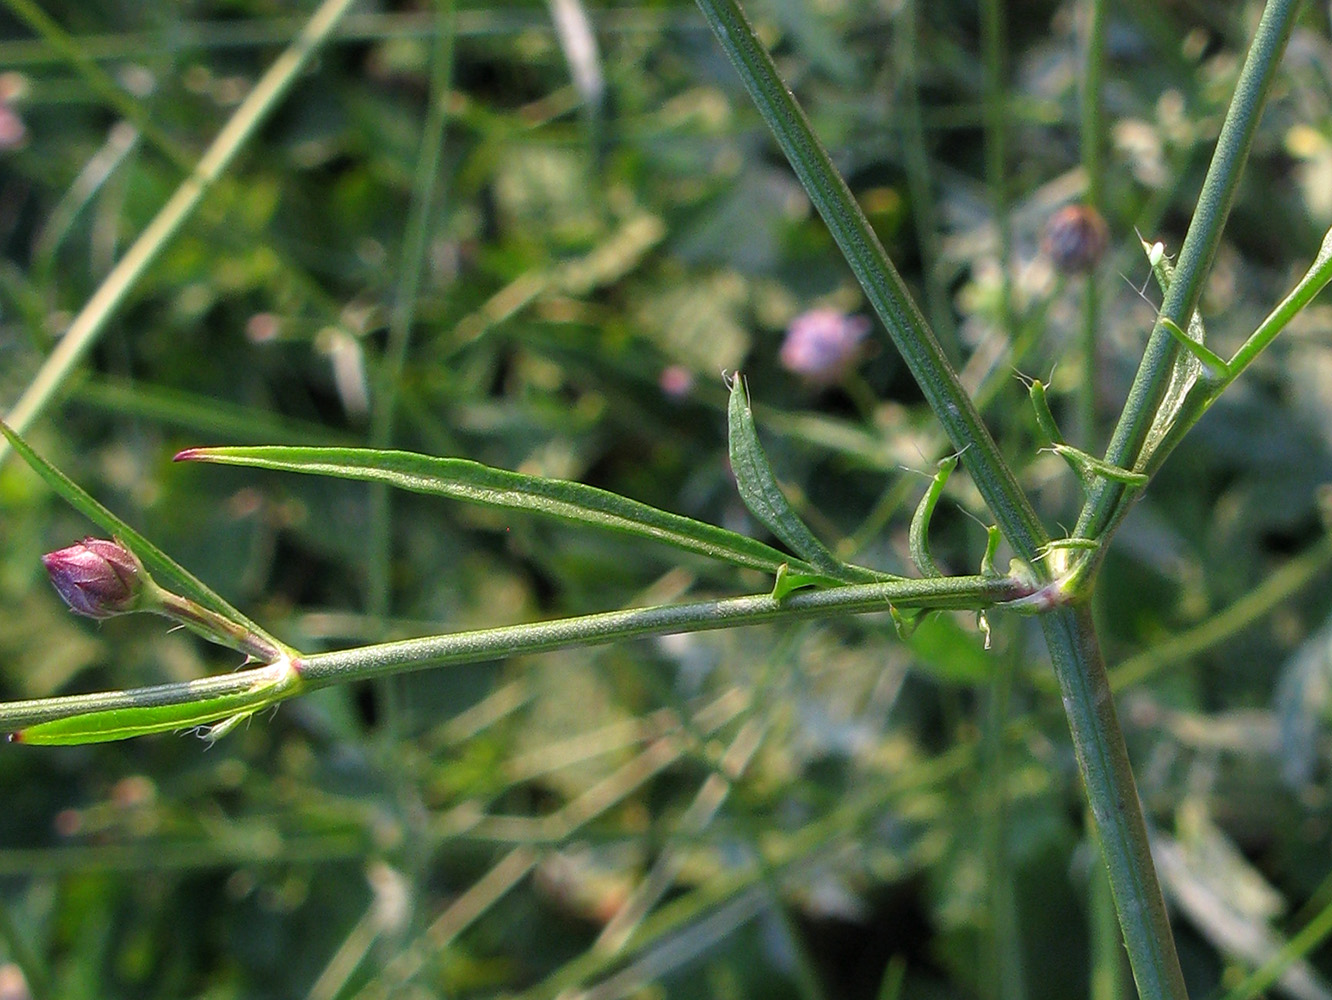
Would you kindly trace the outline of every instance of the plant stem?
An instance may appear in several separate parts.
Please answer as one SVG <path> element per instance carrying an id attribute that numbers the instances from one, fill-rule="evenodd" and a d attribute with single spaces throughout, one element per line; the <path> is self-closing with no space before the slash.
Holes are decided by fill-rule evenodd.
<path id="1" fill-rule="evenodd" d="M 1088 0 L 1081 11 L 1085 26 L 1083 53 L 1083 69 L 1080 94 L 1080 136 L 1082 165 L 1086 178 L 1085 203 L 1096 212 L 1101 210 L 1103 178 L 1101 150 L 1102 120 L 1102 82 L 1106 35 L 1105 0 Z M 1078 392 L 1078 423 L 1074 439 L 1080 446 L 1091 449 L 1097 439 L 1096 396 L 1098 367 L 1096 334 L 1099 311 L 1099 286 L 1094 273 L 1084 278 L 1081 340 L 1083 369 Z"/>
<path id="2" fill-rule="evenodd" d="M 940 230 L 921 106 L 921 71 L 918 60 L 921 13 L 919 0 L 908 0 L 899 9 L 894 27 L 894 59 L 900 70 L 901 92 L 904 99 L 903 155 L 922 266 L 929 322 L 954 363 L 961 363 L 961 346 L 942 270 Z"/>
<path id="3" fill-rule="evenodd" d="M 700 9 L 850 265 L 875 310 L 972 477 L 1008 541 L 1022 558 L 1044 573 L 1038 554 L 1050 539 L 919 310 L 847 186 L 735 0 L 698 0 Z"/>
<path id="4" fill-rule="evenodd" d="M 226 171 L 350 7 L 354 0 L 324 0 L 295 40 L 273 63 L 200 159 L 192 175 L 183 182 L 108 275 L 71 324 L 4 421 L 23 434 L 93 344 L 142 276 L 193 214 L 216 181 Z M 10 445 L 0 440 L 0 465 L 9 456 Z"/>
<path id="5" fill-rule="evenodd" d="M 998 241 L 997 254 L 1000 273 L 1000 324 L 1004 337 L 1011 342 L 1017 333 L 1013 286 L 1012 230 L 1006 170 L 1007 162 L 1007 121 L 1004 56 L 1007 46 L 1002 0 L 981 0 L 981 40 L 983 56 L 984 151 L 986 183 L 990 192 Z"/>
<path id="6" fill-rule="evenodd" d="M 1188 1000 L 1160 885 L 1155 873 L 1146 826 L 1089 608 L 1084 605 L 1059 608 L 1041 617 L 1067 716 L 1079 769 L 1093 813 L 1130 962 L 1141 1000 Z"/>
<path id="7" fill-rule="evenodd" d="M 1299 0 L 1268 0 L 1244 65 L 1175 268 L 1175 274 L 1105 457 L 1110 464 L 1127 469 L 1136 469 L 1147 436 L 1170 381 L 1180 347 L 1164 329 L 1162 321 L 1168 319 L 1184 330 L 1198 305 L 1204 282 L 1212 263 L 1268 93 L 1292 29 Z M 1117 520 L 1117 511 L 1128 496 L 1125 484 L 1099 478 L 1073 532 L 1080 537 L 1101 538 Z"/>
<path id="8" fill-rule="evenodd" d="M 1231 359 L 1225 376 L 1209 386 L 1197 385 L 1181 407 L 1174 425 L 1142 467 L 1149 476 L 1158 469 L 1178 443 L 1225 391 L 1293 319 L 1319 294 L 1332 278 L 1332 229 L 1328 230 L 1310 268 L 1296 286 L 1262 322 Z"/>
<path id="9" fill-rule="evenodd" d="M 781 620 L 879 612 L 896 608 L 984 609 L 1029 595 L 1031 586 L 1008 577 L 959 576 L 940 579 L 895 581 L 797 592 L 779 600 L 767 594 L 603 613 L 532 624 L 515 625 L 365 646 L 299 658 L 295 662 L 304 690 L 435 666 L 479 661 L 650 635 L 721 629 Z M 11 732 L 40 722 L 109 709 L 174 705 L 251 690 L 256 681 L 269 676 L 267 666 L 189 681 L 128 690 L 0 703 L 0 732 Z"/>

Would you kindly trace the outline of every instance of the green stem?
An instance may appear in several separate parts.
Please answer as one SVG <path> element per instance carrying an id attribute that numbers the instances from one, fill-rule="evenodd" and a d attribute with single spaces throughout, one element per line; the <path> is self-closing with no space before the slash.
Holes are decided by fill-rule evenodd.
<path id="1" fill-rule="evenodd" d="M 1067 715 L 1078 765 L 1093 814 L 1126 947 L 1140 996 L 1145 1000 L 1188 1000 L 1161 889 L 1154 870 L 1145 821 L 1088 606 L 1058 608 L 1041 618 Z"/>
<path id="2" fill-rule="evenodd" d="M 767 594 L 596 614 L 541 623 L 509 626 L 373 645 L 303 657 L 295 661 L 305 690 L 436 666 L 486 660 L 649 635 L 730 628 L 773 621 L 888 611 L 890 607 L 970 610 L 987 608 L 1029 595 L 1030 586 L 1013 578 L 963 576 L 940 579 L 895 581 L 798 592 L 779 600 Z M 0 732 L 10 732 L 45 721 L 110 709 L 177 705 L 251 690 L 270 668 L 261 667 L 196 680 L 128 690 L 0 703 Z"/>
<path id="3" fill-rule="evenodd" d="M 941 266 L 940 232 L 921 105 L 920 69 L 918 64 L 920 9 L 919 0 L 908 0 L 899 11 L 894 33 L 894 56 L 900 70 L 904 100 L 903 115 L 903 154 L 925 286 L 927 311 L 931 326 L 955 363 L 961 359 L 961 346 Z"/>
<path id="4" fill-rule="evenodd" d="M 697 0 L 704 15 L 855 274 L 897 348 L 994 515 L 1002 531 L 1019 556 L 1040 569 L 1038 554 L 1050 539 L 911 296 L 855 200 L 754 31 L 736 0 Z"/>
<path id="5" fill-rule="evenodd" d="M 429 110 L 421 141 L 413 183 L 411 209 L 408 216 L 386 349 L 378 368 L 370 434 L 371 447 L 387 448 L 392 440 L 398 388 L 406 361 L 439 183 L 439 164 L 442 156 L 448 104 L 447 93 L 453 70 L 453 4 L 447 1 L 438 6 L 435 23 Z M 372 615 L 386 617 L 389 606 L 389 491 L 387 485 L 375 485 L 371 492 L 369 583 L 368 606 Z"/>
<path id="6" fill-rule="evenodd" d="M 1180 347 L 1162 326 L 1163 318 L 1185 329 L 1197 306 L 1220 239 L 1263 108 L 1291 31 L 1299 0 L 1268 0 L 1243 68 L 1175 268 L 1175 274 L 1105 457 L 1108 464 L 1133 470 L 1139 463 L 1140 453 L 1171 378 Z M 1129 497 L 1127 485 L 1102 479 L 1097 482 L 1074 530 L 1077 536 L 1099 538 L 1117 521 L 1117 511 Z"/>
<path id="7" fill-rule="evenodd" d="M 1273 341 L 1276 337 L 1332 280 L 1332 228 L 1325 235 L 1315 259 L 1301 281 L 1263 321 L 1227 364 L 1224 376 L 1210 385 L 1195 385 L 1194 392 L 1185 399 L 1173 426 L 1142 468 L 1150 475 L 1157 471 L 1177 444 L 1211 407 L 1221 395 Z"/>
<path id="8" fill-rule="evenodd" d="M 1007 118 L 1004 56 L 1007 46 L 1002 0 L 981 0 L 981 39 L 983 58 L 984 151 L 986 182 L 990 191 L 998 240 L 998 259 L 1000 271 L 1000 323 L 1005 338 L 1011 341 L 1017 332 L 1013 287 L 1012 229 L 1007 180 Z"/>
<path id="9" fill-rule="evenodd" d="M 257 633 L 245 625 L 204 607 L 193 601 L 170 592 L 149 581 L 153 595 L 149 602 L 152 611 L 181 623 L 211 640 L 238 650 L 257 661 L 267 664 L 277 661 L 284 655 L 284 649 L 270 641 L 265 635 Z"/>
<path id="10" fill-rule="evenodd" d="M 270 67 L 200 159 L 192 175 L 183 182 L 108 275 L 73 321 L 4 421 L 23 434 L 94 343 L 139 280 L 192 215 L 219 178 L 226 171 L 351 6 L 354 0 L 324 0 L 295 40 Z M 8 457 L 10 445 L 0 440 L 0 465 Z"/>
<path id="11" fill-rule="evenodd" d="M 1085 28 L 1083 39 L 1083 69 L 1080 92 L 1080 136 L 1082 165 L 1086 180 L 1085 202 L 1092 210 L 1101 211 L 1103 178 L 1102 159 L 1102 84 L 1106 35 L 1105 0 L 1088 0 L 1082 11 Z M 1078 391 L 1078 424 L 1074 441 L 1085 448 L 1092 448 L 1097 437 L 1096 390 L 1098 380 L 1097 323 L 1099 312 L 1099 286 L 1094 273 L 1085 276 L 1083 288 L 1081 343 L 1083 369 Z"/>

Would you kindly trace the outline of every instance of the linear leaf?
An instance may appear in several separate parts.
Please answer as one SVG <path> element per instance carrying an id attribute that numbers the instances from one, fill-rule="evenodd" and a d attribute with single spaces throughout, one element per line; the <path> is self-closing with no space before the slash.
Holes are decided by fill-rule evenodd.
<path id="1" fill-rule="evenodd" d="M 177 704 L 118 708 L 89 712 L 30 726 L 11 735 L 11 741 L 35 745 L 75 745 L 115 741 L 157 733 L 187 730 L 215 723 L 219 724 L 203 735 L 210 739 L 222 735 L 249 716 L 299 692 L 301 685 L 298 674 L 287 661 L 278 661 L 275 676 L 255 684 L 250 690 Z"/>
<path id="2" fill-rule="evenodd" d="M 402 451 L 348 448 L 263 446 L 185 449 L 175 459 L 192 460 L 384 483 L 409 491 L 495 507 L 518 509 L 570 522 L 589 525 L 653 541 L 736 565 L 776 574 L 781 565 L 790 563 L 793 571 L 826 576 L 755 539 L 584 484 L 515 473 L 463 459 L 434 457 Z"/>
<path id="3" fill-rule="evenodd" d="M 826 575 L 845 582 L 869 582 L 890 578 L 874 571 L 849 565 L 836 558 L 812 532 L 796 512 L 782 492 L 760 443 L 741 375 L 737 373 L 732 379 L 728 408 L 729 452 L 732 469 L 742 501 L 752 514 L 795 553 Z"/>

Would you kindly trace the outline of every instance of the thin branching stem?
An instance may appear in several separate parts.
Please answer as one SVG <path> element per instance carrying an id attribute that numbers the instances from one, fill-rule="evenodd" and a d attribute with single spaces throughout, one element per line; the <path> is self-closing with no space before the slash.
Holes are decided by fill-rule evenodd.
<path id="1" fill-rule="evenodd" d="M 641 636 L 720 629 L 783 620 L 887 611 L 891 608 L 982 609 L 1023 597 L 1030 592 L 1030 585 L 1009 577 L 958 576 L 944 579 L 904 580 L 797 592 L 781 599 L 758 595 L 612 612 L 378 644 L 302 657 L 297 662 L 303 690 L 374 678 L 430 667 L 498 659 L 513 655 L 610 642 Z M 44 721 L 112 709 L 177 705 L 251 690 L 268 666 L 190 681 L 133 689 L 0 704 L 0 732 L 12 732 Z"/>
<path id="2" fill-rule="evenodd" d="M 1021 557 L 1034 564 L 1050 539 L 905 285 L 852 194 L 813 131 L 807 119 L 736 0 L 698 0 L 701 10 L 848 262 L 892 340 L 971 475 L 1008 541 Z"/>
<path id="3" fill-rule="evenodd" d="M 1131 470 L 1139 465 L 1140 454 L 1172 376 L 1179 347 L 1163 326 L 1164 319 L 1186 329 L 1201 297 L 1203 285 L 1212 265 L 1261 114 L 1294 23 L 1300 0 L 1268 0 L 1236 87 L 1193 216 L 1177 260 L 1173 279 L 1105 457 L 1109 464 Z M 1099 538 L 1117 523 L 1130 487 L 1102 478 L 1094 487 L 1074 532 L 1077 536 Z"/>

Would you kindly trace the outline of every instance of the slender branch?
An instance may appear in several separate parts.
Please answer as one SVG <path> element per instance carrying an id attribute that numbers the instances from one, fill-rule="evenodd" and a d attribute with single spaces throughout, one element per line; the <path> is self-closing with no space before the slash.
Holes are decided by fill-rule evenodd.
<path id="1" fill-rule="evenodd" d="M 1050 539 L 912 298 L 858 205 L 748 21 L 736 0 L 697 0 L 703 14 L 833 236 L 922 391 L 1014 550 L 1040 572 L 1039 553 Z"/>
<path id="2" fill-rule="evenodd" d="M 1185 329 L 1197 306 L 1217 248 L 1263 108 L 1292 29 L 1299 0 L 1268 0 L 1232 98 L 1204 184 L 1178 259 L 1173 279 L 1105 457 L 1108 464 L 1134 469 L 1170 380 L 1180 347 L 1162 326 L 1166 319 Z M 1116 512 L 1128 498 L 1128 486 L 1101 478 L 1097 482 L 1074 530 L 1077 536 L 1099 538 L 1117 521 Z"/>
<path id="3" fill-rule="evenodd" d="M 758 595 L 588 615 L 545 622 L 507 626 L 371 645 L 310 656 L 296 661 L 303 691 L 435 666 L 458 664 L 651 635 L 720 629 L 783 620 L 917 608 L 980 610 L 1030 595 L 1031 585 L 1010 577 L 959 576 L 941 579 L 907 580 L 798 592 L 781 599 Z M 12 732 L 37 723 L 96 711 L 176 705 L 248 691 L 267 676 L 269 665 L 196 680 L 127 690 L 0 703 L 0 732 Z"/>
<path id="4" fill-rule="evenodd" d="M 1066 711 L 1079 769 L 1094 816 L 1110 881 L 1111 889 L 1138 991 L 1143 1000 L 1188 1000 L 1160 885 L 1156 877 L 1143 813 L 1088 606 L 1058 609 L 1041 617 Z"/>
<path id="5" fill-rule="evenodd" d="M 1106 39 L 1106 0 L 1088 0 L 1081 13 L 1084 22 L 1082 63 L 1083 69 L 1080 92 L 1080 141 L 1083 170 L 1086 176 L 1086 205 L 1099 212 L 1102 206 L 1103 169 L 1102 164 L 1102 86 Z M 1099 285 L 1094 274 L 1088 274 L 1084 280 L 1081 324 L 1082 370 L 1078 393 L 1078 421 L 1075 443 L 1091 450 L 1097 438 L 1096 391 L 1098 382 L 1097 323 L 1099 316 Z"/>

